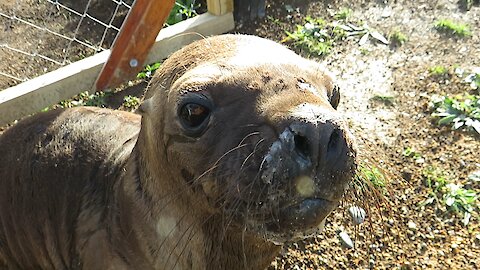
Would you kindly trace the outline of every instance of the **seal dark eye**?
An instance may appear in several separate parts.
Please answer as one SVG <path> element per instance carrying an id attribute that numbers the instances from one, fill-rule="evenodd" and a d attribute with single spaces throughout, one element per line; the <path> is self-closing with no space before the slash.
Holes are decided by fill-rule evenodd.
<path id="1" fill-rule="evenodd" d="M 180 113 L 180 118 L 181 118 L 184 125 L 190 128 L 195 128 L 201 126 L 203 122 L 207 119 L 210 113 L 209 109 L 201 105 L 192 103 L 188 103 L 190 104 L 186 104 L 181 108 Z"/>
<path id="2" fill-rule="evenodd" d="M 191 93 L 184 97 L 180 104 L 178 111 L 178 118 L 181 125 L 184 131 L 185 135 L 192 137 L 197 137 L 201 135 L 205 131 L 208 126 L 209 120 L 211 115 L 211 111 L 213 107 L 211 100 L 205 95 L 194 93 L 196 94 Z"/>
<path id="3" fill-rule="evenodd" d="M 340 101 L 340 90 L 339 86 L 335 85 L 330 96 L 329 101 L 333 108 L 336 109 L 337 109 L 338 105 Z"/>

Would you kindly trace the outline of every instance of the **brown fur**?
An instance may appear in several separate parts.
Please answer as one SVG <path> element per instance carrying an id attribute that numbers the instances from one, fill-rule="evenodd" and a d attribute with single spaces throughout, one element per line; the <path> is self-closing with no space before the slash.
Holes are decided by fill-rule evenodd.
<path id="1" fill-rule="evenodd" d="M 249 206 L 243 208 L 238 205 L 242 196 L 252 200 L 254 190 L 247 195 L 248 179 L 241 176 L 257 172 L 263 157 L 280 133 L 296 119 L 292 114 L 293 108 L 305 103 L 318 105 L 335 114 L 328 100 L 334 88 L 331 80 L 316 63 L 305 60 L 277 44 L 254 37 L 227 35 L 199 41 L 172 55 L 162 66 L 148 90 L 147 99 L 141 107 L 142 117 L 131 113 L 86 107 L 40 113 L 19 123 L 0 136 L 0 267 L 13 269 L 264 269 L 281 248 L 246 226 L 237 214 L 245 212 L 248 221 Z M 216 105 L 209 127 L 201 137 L 193 138 L 184 135 L 177 117 L 178 104 L 188 92 L 207 93 Z M 318 195 L 335 202 L 341 198 L 344 185 L 352 175 L 349 168 L 335 182 L 326 180 Z M 305 81 L 319 92 L 314 93 L 300 89 L 298 85 Z M 349 137 L 345 132 L 349 153 L 354 153 Z M 252 56 L 252 49 L 259 54 Z"/>

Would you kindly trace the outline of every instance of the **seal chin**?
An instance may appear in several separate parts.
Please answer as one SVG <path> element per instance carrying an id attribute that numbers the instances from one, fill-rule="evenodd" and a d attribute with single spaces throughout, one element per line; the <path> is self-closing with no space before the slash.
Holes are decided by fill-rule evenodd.
<path id="1" fill-rule="evenodd" d="M 292 242 L 312 237 L 322 232 L 325 225 L 325 220 L 330 213 L 337 207 L 339 203 L 319 198 L 308 198 L 296 203 L 283 207 L 275 214 L 276 218 L 265 222 L 256 222 L 252 220 L 248 223 L 248 227 L 249 231 L 254 232 L 266 240 L 278 245 L 288 242 Z"/>
<path id="2" fill-rule="evenodd" d="M 284 208 L 279 211 L 278 219 L 274 222 L 265 224 L 264 230 L 264 238 L 276 244 L 281 244 L 288 242 L 296 241 L 311 237 L 322 232 L 324 228 L 326 217 L 338 206 L 338 202 L 334 202 L 319 198 L 309 198 L 298 203 Z"/>
<path id="3" fill-rule="evenodd" d="M 278 222 L 267 227 L 270 231 L 282 233 L 296 231 L 306 231 L 313 228 L 316 228 L 328 215 L 332 211 L 338 206 L 338 203 L 318 198 L 311 198 L 303 200 L 299 203 L 280 210 Z"/>

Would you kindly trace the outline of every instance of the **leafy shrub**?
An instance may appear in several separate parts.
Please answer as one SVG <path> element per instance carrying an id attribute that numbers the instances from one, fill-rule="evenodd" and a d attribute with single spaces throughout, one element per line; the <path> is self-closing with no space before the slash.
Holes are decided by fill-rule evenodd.
<path id="1" fill-rule="evenodd" d="M 426 205 L 436 202 L 441 205 L 445 206 L 447 210 L 455 213 L 459 213 L 463 215 L 463 220 L 464 226 L 468 224 L 472 214 L 476 212 L 478 208 L 478 201 L 477 203 L 478 196 L 474 190 L 470 189 L 466 189 L 460 184 L 453 183 L 451 179 L 444 172 L 432 167 L 428 167 L 423 173 L 427 185 L 429 189 L 429 198 L 423 203 Z"/>
<path id="2" fill-rule="evenodd" d="M 468 25 L 459 23 L 456 23 L 449 19 L 440 19 L 442 20 L 438 20 L 435 24 L 435 27 L 438 31 L 456 36 L 461 38 L 471 36 L 472 34 Z"/>
<path id="3" fill-rule="evenodd" d="M 196 4 L 196 0 L 176 0 L 175 4 L 166 22 L 168 25 L 172 25 L 182 21 L 186 19 L 194 17 L 198 15 L 196 11 L 200 4 Z"/>
<path id="4" fill-rule="evenodd" d="M 472 130 L 478 134 L 480 134 L 480 96 L 467 94 L 452 97 L 444 96 L 438 98 L 434 98 L 433 102 L 433 106 L 435 110 L 432 114 L 433 117 L 439 118 L 438 123 L 440 125 L 450 125 L 452 129 L 456 130 L 462 128 Z"/>

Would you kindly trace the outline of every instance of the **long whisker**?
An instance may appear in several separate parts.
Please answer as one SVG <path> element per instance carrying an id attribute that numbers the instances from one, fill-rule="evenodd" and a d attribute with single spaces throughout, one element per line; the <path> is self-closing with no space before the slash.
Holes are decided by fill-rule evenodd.
<path id="1" fill-rule="evenodd" d="M 179 189 L 177 193 L 171 193 L 159 199 L 164 200 L 168 198 L 170 199 L 168 201 L 164 203 L 162 208 L 160 208 L 159 212 L 163 211 L 168 205 L 176 199 L 178 195 L 182 193 L 189 188 L 190 188 L 201 183 L 200 179 L 208 174 L 218 167 L 218 163 L 228 154 L 243 147 L 247 146 L 247 144 L 243 144 L 231 149 L 226 153 L 221 156 L 215 163 L 215 164 L 201 174 L 189 185 L 188 184 L 183 188 Z"/>
<path id="2" fill-rule="evenodd" d="M 245 236 L 247 227 L 246 226 L 246 222 L 245 225 L 242 231 L 242 249 L 243 257 L 244 269 L 248 269 L 247 265 L 247 261 L 245 245 Z"/>
<path id="3" fill-rule="evenodd" d="M 237 212 L 237 211 L 241 204 L 241 200 L 237 199 L 235 203 L 233 205 L 233 211 L 230 212 L 230 217 L 226 217 L 226 222 L 224 225 L 223 236 L 222 234 L 221 242 L 224 240 L 227 229 L 230 225 L 234 218 L 233 213 Z M 250 154 L 246 157 L 242 163 L 240 170 L 240 172 L 244 169 L 245 165 L 250 158 L 256 153 L 259 145 L 265 141 L 263 138 L 257 142 L 254 148 Z M 253 181 L 246 186 L 243 190 L 244 191 L 239 192 L 238 197 L 241 198 L 243 193 L 248 190 L 251 194 L 253 188 L 255 184 L 256 178 L 257 178 L 259 174 L 257 172 L 257 175 Z M 247 211 L 245 217 L 246 219 L 247 217 L 250 203 L 247 203 Z M 245 224 L 245 231 L 246 229 L 246 222 Z"/>
<path id="4" fill-rule="evenodd" d="M 206 170 L 188 185 L 183 189 L 178 191 L 178 193 L 171 193 L 159 199 L 164 200 L 170 197 L 172 198 L 165 203 L 164 204 L 165 206 L 172 202 L 177 196 L 189 188 L 199 184 L 199 180 L 207 174 L 214 170 L 218 165 L 221 160 L 227 156 L 227 155 L 248 145 L 243 143 L 245 139 L 253 135 L 255 135 L 259 133 L 258 132 L 254 132 L 247 134 L 241 141 L 238 145 L 224 153 L 221 157 L 217 159 L 213 165 L 208 169 Z M 160 213 L 161 211 L 166 207 L 164 207 L 160 209 Z"/>
<path id="5" fill-rule="evenodd" d="M 187 231 L 193 232 L 193 228 L 195 228 L 195 225 L 199 224 L 198 228 L 194 233 L 189 235 L 187 238 L 186 242 L 177 258 L 175 263 L 172 269 L 174 269 L 179 260 L 185 251 L 188 244 L 198 232 L 203 225 L 218 213 L 212 213 L 206 218 L 201 223 L 193 222 L 190 224 L 181 236 L 177 243 L 170 254 L 166 262 L 167 263 L 170 257 L 173 252 L 178 246 L 185 235 L 186 235 Z M 216 199 L 217 202 L 223 200 L 223 198 L 228 194 L 223 194 L 217 201 Z M 186 213 L 189 214 L 191 213 Z"/>
<path id="6" fill-rule="evenodd" d="M 182 234 L 176 244 L 171 251 L 165 263 L 166 266 L 170 258 L 174 251 L 178 246 L 187 233 L 188 231 L 193 229 L 195 225 L 200 224 L 200 227 L 204 225 L 208 220 L 217 214 L 218 213 L 212 213 L 201 223 L 196 222 L 196 221 L 192 222 Z M 190 240 L 195 236 L 197 232 L 193 234 L 188 236 L 187 239 L 186 243 L 182 249 L 181 253 L 180 254 L 175 263 L 175 266 L 178 262 L 178 261 L 184 252 Z M 214 204 L 224 200 L 227 197 L 228 193 L 224 193 L 224 194 L 220 196 L 215 200 Z M 192 214 L 188 212 L 182 216 L 181 220 L 185 217 Z M 159 248 L 159 251 L 168 237 L 167 235 L 167 237 L 162 243 Z M 173 232 L 175 228 L 173 228 L 169 233 L 169 235 Z M 179 220 L 176 225 L 177 225 L 181 222 Z"/>
<path id="7" fill-rule="evenodd" d="M 186 190 L 201 183 L 200 179 L 211 172 L 218 167 L 219 162 L 228 155 L 235 151 L 236 151 L 244 147 L 250 145 L 243 142 L 250 137 L 254 135 L 258 135 L 260 133 L 258 132 L 252 132 L 248 134 L 239 142 L 239 144 L 226 152 L 220 157 L 218 158 L 212 166 L 201 174 L 194 180 L 192 182 L 190 185 L 185 186 L 185 188 L 178 191 L 178 193 L 172 193 L 160 199 L 164 200 L 170 197 L 171 197 L 168 201 L 163 204 L 164 206 L 158 211 L 160 212 L 164 210 L 171 202 L 175 200 L 177 196 Z"/>
<path id="8" fill-rule="evenodd" d="M 201 223 L 194 219 L 194 221 L 189 224 L 185 230 L 180 236 L 180 237 L 173 248 L 172 249 L 165 262 L 165 269 L 171 256 L 177 247 L 178 247 L 182 240 L 184 238 L 188 231 L 191 231 L 196 227 L 194 226 L 200 224 L 199 228 L 200 228 L 208 221 L 218 213 L 213 213 L 207 216 Z M 187 237 L 186 243 L 182 249 L 181 252 L 177 258 L 175 264 L 172 269 L 174 269 L 180 258 L 184 252 L 188 244 L 194 236 L 195 236 L 196 232 L 194 234 Z M 182 218 L 191 215 L 191 213 L 190 212 L 186 212 L 183 216 Z M 218 200 L 218 201 L 222 200 L 223 194 Z M 179 224 L 179 222 L 176 223 Z M 160 248 L 162 247 L 161 245 Z"/>
<path id="9" fill-rule="evenodd" d="M 249 145 L 249 144 L 244 142 L 250 137 L 259 134 L 259 132 L 253 132 L 246 135 L 239 143 L 239 144 L 226 152 L 214 162 L 212 166 L 211 166 L 196 178 L 188 187 L 190 187 L 201 183 L 201 179 L 208 174 L 219 168 L 219 164 L 224 158 L 232 153 Z M 195 226 L 198 222 L 194 221 L 187 227 L 180 237 L 175 245 L 172 249 L 165 262 L 165 267 L 171 259 L 171 257 L 176 249 L 178 248 L 183 239 L 187 236 L 186 242 L 175 262 L 173 267 L 175 268 L 180 258 L 185 251 L 188 244 L 197 232 L 199 229 L 195 230 Z M 248 161 L 254 154 L 257 151 L 258 145 L 262 143 L 265 139 L 260 139 L 256 144 L 253 151 L 246 157 L 244 159 L 241 166 L 240 171 L 242 171 Z M 174 228 L 169 231 L 167 236 L 162 242 L 159 248 L 159 251 L 161 249 L 170 235 L 174 232 L 176 227 L 180 224 L 189 213 L 185 213 L 177 222 Z M 229 196 L 227 192 L 223 194 L 223 195 L 216 199 L 216 203 L 215 204 L 223 200 Z M 204 220 L 200 225 L 200 227 L 204 224 L 216 214 L 212 213 L 209 217 Z M 171 199 L 163 205 L 163 206 L 159 211 L 163 211 L 166 207 L 173 199 Z M 237 209 L 241 205 L 241 201 L 239 200 L 233 204 L 235 204 L 234 209 Z M 232 214 L 231 220 L 228 221 L 228 224 L 234 219 Z M 225 228 L 223 235 L 225 235 L 227 225 Z M 183 188 L 181 188 L 178 193 L 182 192 Z M 251 185 L 249 185 L 249 189 L 251 189 Z M 168 198 L 167 196 L 162 199 Z M 169 196 L 173 196 L 171 193 Z"/>

